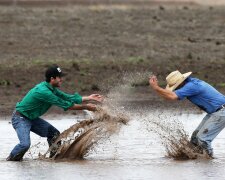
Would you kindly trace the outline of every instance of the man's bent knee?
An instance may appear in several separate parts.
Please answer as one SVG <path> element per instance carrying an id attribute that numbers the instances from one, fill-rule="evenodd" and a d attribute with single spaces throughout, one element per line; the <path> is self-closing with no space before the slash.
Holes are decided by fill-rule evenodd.
<path id="1" fill-rule="evenodd" d="M 47 139 L 50 147 L 51 145 L 51 144 L 55 142 L 55 140 L 59 137 L 60 133 L 57 129 L 52 126 L 50 126 L 48 130 L 48 134 Z"/>
<path id="2" fill-rule="evenodd" d="M 55 136 L 58 136 L 60 133 L 55 127 L 51 126 L 49 126 L 48 131 L 48 136 L 46 137 L 51 138 Z"/>
<path id="3" fill-rule="evenodd" d="M 197 146 L 198 144 L 198 139 L 197 135 L 199 131 L 197 130 L 196 130 L 192 133 L 191 140 L 190 139 L 191 143 Z"/>

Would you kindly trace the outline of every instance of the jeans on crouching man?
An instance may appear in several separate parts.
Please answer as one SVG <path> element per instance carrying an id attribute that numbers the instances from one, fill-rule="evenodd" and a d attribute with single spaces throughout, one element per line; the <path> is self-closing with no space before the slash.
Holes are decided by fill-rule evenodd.
<path id="1" fill-rule="evenodd" d="M 14 111 L 12 117 L 12 125 L 16 132 L 19 140 L 20 142 L 14 148 L 11 152 L 9 156 L 6 160 L 13 161 L 20 161 L 22 160 L 24 155 L 28 150 L 30 147 L 31 142 L 30 137 L 30 131 L 31 131 L 38 135 L 42 137 L 47 137 L 47 140 L 50 147 L 58 137 L 60 133 L 56 128 L 46 121 L 40 118 L 37 118 L 33 120 L 31 120 L 20 114 L 16 113 L 16 111 Z"/>
<path id="2" fill-rule="evenodd" d="M 224 129 L 225 125 L 225 108 L 211 114 L 207 114 L 203 119 L 199 125 L 193 133 L 191 137 L 191 141 L 194 145 L 198 146 L 204 150 L 205 150 L 207 154 L 211 157 L 213 156 L 213 150 L 211 146 L 211 143 L 216 136 Z"/>

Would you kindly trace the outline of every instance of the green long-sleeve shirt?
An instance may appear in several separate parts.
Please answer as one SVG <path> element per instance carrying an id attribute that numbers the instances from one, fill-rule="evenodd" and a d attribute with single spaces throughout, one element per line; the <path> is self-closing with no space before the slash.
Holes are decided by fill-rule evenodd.
<path id="1" fill-rule="evenodd" d="M 65 111 L 74 104 L 81 104 L 82 102 L 82 98 L 78 93 L 72 94 L 67 94 L 52 86 L 47 82 L 41 82 L 41 83 L 37 85 L 28 92 L 21 102 L 16 103 L 16 110 L 28 118 L 32 120 L 37 118 L 44 114 L 52 105 L 55 105 L 64 109 Z"/>

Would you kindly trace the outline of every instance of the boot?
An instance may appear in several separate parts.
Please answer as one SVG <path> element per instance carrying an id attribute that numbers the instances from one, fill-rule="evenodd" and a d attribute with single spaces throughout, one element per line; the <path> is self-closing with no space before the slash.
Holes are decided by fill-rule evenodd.
<path id="1" fill-rule="evenodd" d="M 209 159 L 214 159 L 213 155 L 213 151 L 204 150 L 207 155 L 208 155 Z"/>
<path id="2" fill-rule="evenodd" d="M 13 156 L 10 154 L 6 159 L 6 161 L 22 161 L 23 159 L 23 155 L 25 154 L 19 154 L 15 156 Z"/>

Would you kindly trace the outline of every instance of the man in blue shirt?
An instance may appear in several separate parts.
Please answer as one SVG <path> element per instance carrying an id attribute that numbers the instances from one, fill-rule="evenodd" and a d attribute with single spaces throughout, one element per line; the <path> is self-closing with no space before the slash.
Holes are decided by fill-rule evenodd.
<path id="1" fill-rule="evenodd" d="M 171 72 L 166 78 L 167 84 L 165 89 L 158 86 L 158 82 L 156 76 L 150 77 L 149 82 L 152 88 L 162 97 L 169 100 L 182 100 L 186 98 L 201 109 L 205 111 L 207 114 L 193 133 L 191 139 L 192 144 L 198 146 L 204 150 L 211 158 L 213 154 L 213 150 L 211 144 L 212 140 L 222 131 L 225 126 L 225 96 L 219 92 L 213 87 L 204 81 L 194 78 L 190 77 L 191 72 L 186 73 L 182 74 L 178 71 Z"/>

